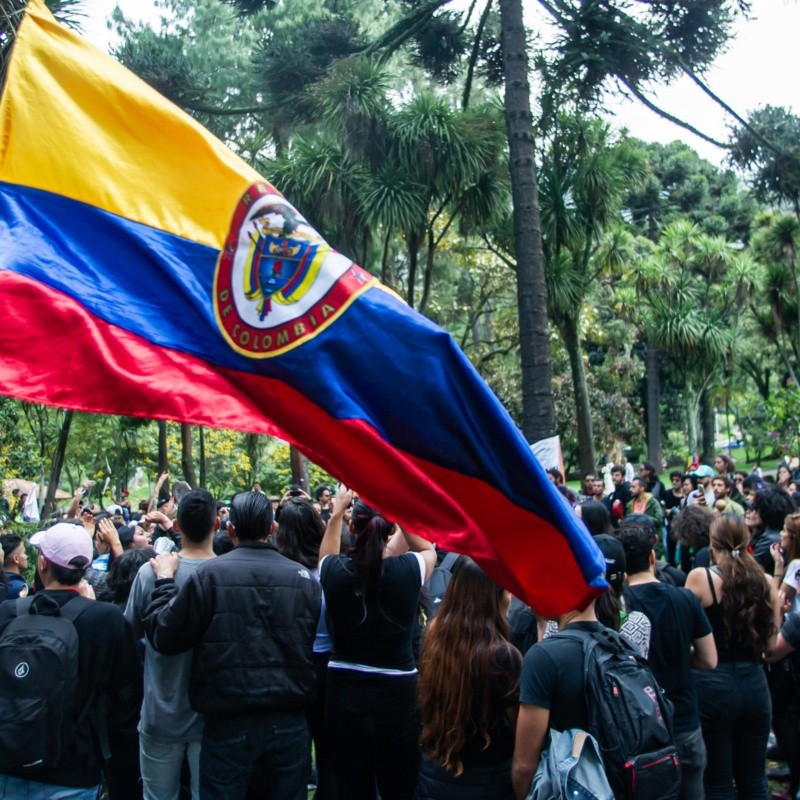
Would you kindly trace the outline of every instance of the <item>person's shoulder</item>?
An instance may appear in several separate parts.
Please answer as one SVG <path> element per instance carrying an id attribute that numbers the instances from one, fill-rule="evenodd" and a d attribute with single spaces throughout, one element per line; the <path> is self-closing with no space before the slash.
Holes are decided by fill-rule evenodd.
<path id="1" fill-rule="evenodd" d="M 116 636 L 123 632 L 129 625 L 121 608 L 110 602 L 91 600 L 91 605 L 86 607 L 81 613 L 75 624 L 80 637 L 88 632 L 92 638 L 101 637 L 105 634 Z"/>
<path id="2" fill-rule="evenodd" d="M 532 663 L 540 663 L 544 661 L 558 662 L 567 653 L 571 654 L 575 651 L 582 650 L 583 645 L 579 635 L 575 631 L 559 630 L 558 632 L 541 640 L 532 646 L 525 655 L 523 660 L 525 664 Z"/>
<path id="3" fill-rule="evenodd" d="M 507 641 L 501 641 L 496 644 L 493 650 L 492 657 L 495 664 L 498 669 L 506 673 L 518 673 L 521 667 L 523 657 L 519 650 L 512 644 Z"/>

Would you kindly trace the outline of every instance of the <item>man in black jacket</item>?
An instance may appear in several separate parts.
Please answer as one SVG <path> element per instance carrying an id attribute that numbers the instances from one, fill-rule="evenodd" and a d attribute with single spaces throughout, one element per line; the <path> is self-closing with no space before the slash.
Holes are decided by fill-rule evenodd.
<path id="1" fill-rule="evenodd" d="M 312 648 L 320 612 L 321 590 L 318 583 L 305 567 L 280 555 L 266 540 L 274 525 L 269 497 L 252 491 L 235 496 L 227 529 L 236 549 L 200 565 L 179 591 L 172 579 L 179 560 L 175 554 L 163 554 L 152 562 L 157 578 L 151 604 L 145 614 L 145 632 L 155 650 L 170 655 L 194 649 L 188 699 L 194 710 L 205 715 L 201 762 L 200 791 L 204 800 L 234 800 L 245 797 L 251 781 L 269 800 L 300 800 L 306 796 L 310 745 L 304 710 L 315 694 Z"/>

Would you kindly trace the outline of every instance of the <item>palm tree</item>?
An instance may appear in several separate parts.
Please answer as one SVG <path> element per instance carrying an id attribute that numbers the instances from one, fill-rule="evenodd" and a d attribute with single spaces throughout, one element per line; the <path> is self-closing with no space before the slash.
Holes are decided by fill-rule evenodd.
<path id="1" fill-rule="evenodd" d="M 664 229 L 659 243 L 650 257 L 643 259 L 636 282 L 645 339 L 677 364 L 684 376 L 684 399 L 690 452 L 698 452 L 697 416 L 704 392 L 711 388 L 713 379 L 720 377 L 733 356 L 746 299 L 755 288 L 756 270 L 748 256 L 735 250 L 721 238 L 703 235 L 695 225 L 686 221 L 676 221 Z M 713 442 L 705 442 L 706 449 L 713 447 Z"/>
<path id="2" fill-rule="evenodd" d="M 626 192 L 642 180 L 644 173 L 644 154 L 625 139 L 613 140 L 608 125 L 598 120 L 573 114 L 559 113 L 550 130 L 540 172 L 543 234 L 549 315 L 560 333 L 569 357 L 574 396 L 580 468 L 585 472 L 596 470 L 593 428 L 580 331 L 582 312 L 586 300 L 602 273 L 621 266 L 625 256 L 625 238 L 615 233 L 604 239 L 604 232 L 617 220 Z"/>

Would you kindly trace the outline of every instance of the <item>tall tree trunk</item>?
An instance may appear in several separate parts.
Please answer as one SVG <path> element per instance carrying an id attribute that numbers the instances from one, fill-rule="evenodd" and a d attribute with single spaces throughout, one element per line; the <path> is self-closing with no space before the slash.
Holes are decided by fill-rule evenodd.
<path id="1" fill-rule="evenodd" d="M 647 397 L 647 438 L 648 458 L 655 466 L 657 471 L 661 472 L 662 450 L 660 415 L 661 388 L 660 383 L 660 359 L 658 349 L 648 344 L 646 357 Z"/>
<path id="2" fill-rule="evenodd" d="M 56 504 L 55 500 L 61 473 L 63 467 L 70 429 L 74 414 L 73 410 L 69 409 L 65 413 L 51 467 L 46 496 L 42 510 L 42 518 L 46 519 L 55 510 Z"/>
<path id="3" fill-rule="evenodd" d="M 251 484 L 259 480 L 258 475 L 259 449 L 259 434 L 245 434 L 245 449 L 250 465 L 250 480 Z"/>
<path id="4" fill-rule="evenodd" d="M 715 444 L 716 432 L 716 428 L 715 409 L 711 401 L 708 390 L 704 389 L 702 393 L 700 403 L 702 430 L 702 446 L 701 461 L 707 464 L 712 463 L 716 452 Z"/>
<path id="5" fill-rule="evenodd" d="M 525 31 L 522 12 L 522 0 L 500 0 L 501 31 L 505 84 L 505 109 L 509 150 L 509 164 L 512 189 L 521 364 L 522 406 L 522 432 L 531 443 L 555 434 L 555 414 L 551 375 L 551 361 L 539 203 L 535 169 L 535 156 Z"/>
<path id="6" fill-rule="evenodd" d="M 578 320 L 573 318 L 565 318 L 559 327 L 569 356 L 574 395 L 578 445 L 578 460 L 581 473 L 594 472 L 597 468 L 593 434 L 593 427 L 588 389 L 582 350 L 580 343 L 578 329 Z"/>
<path id="7" fill-rule="evenodd" d="M 427 237 L 427 246 L 425 266 L 423 282 L 423 291 L 418 310 L 422 313 L 425 313 L 430 294 L 435 251 L 436 246 L 435 241 L 435 233 L 433 227 L 429 227 Z"/>
<path id="8" fill-rule="evenodd" d="M 697 411 L 697 404 L 691 379 L 686 381 L 686 398 L 685 402 L 686 408 L 687 436 L 690 456 L 692 457 L 698 453 Z"/>
<path id="9" fill-rule="evenodd" d="M 202 488 L 206 488 L 206 456 L 205 443 L 204 428 L 199 425 L 199 462 L 200 460 L 199 469 L 199 486 Z"/>
<path id="10" fill-rule="evenodd" d="M 192 488 L 196 488 L 197 482 L 193 461 L 192 425 L 181 423 L 181 463 L 184 479 L 189 483 Z"/>
<path id="11" fill-rule="evenodd" d="M 406 236 L 408 261 L 408 282 L 406 294 L 406 301 L 411 308 L 414 308 L 415 288 L 417 273 L 419 251 L 421 236 L 416 232 L 409 232 Z"/>
<path id="12" fill-rule="evenodd" d="M 169 471 L 167 443 L 167 422 L 164 420 L 158 420 L 158 475 Z M 169 493 L 170 482 L 168 478 L 162 486 L 163 493 Z"/>
<path id="13" fill-rule="evenodd" d="M 306 460 L 302 453 L 295 446 L 290 446 L 290 462 L 292 479 L 292 483 L 297 484 L 305 491 L 310 494 L 310 489 L 308 481 L 307 465 Z"/>

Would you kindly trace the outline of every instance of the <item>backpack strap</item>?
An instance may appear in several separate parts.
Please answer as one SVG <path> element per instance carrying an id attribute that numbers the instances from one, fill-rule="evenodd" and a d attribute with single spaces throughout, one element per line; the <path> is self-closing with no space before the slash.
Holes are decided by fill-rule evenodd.
<path id="1" fill-rule="evenodd" d="M 16 616 L 20 617 L 28 614 L 42 614 L 41 600 L 46 598 L 53 611 L 59 611 L 52 616 L 60 616 L 73 622 L 95 602 L 75 593 L 73 597 L 69 598 L 63 605 L 59 606 L 56 601 L 44 595 L 38 594 L 28 597 L 16 599 Z M 40 602 L 36 603 L 38 598 Z"/>
<path id="2" fill-rule="evenodd" d="M 445 554 L 445 555 L 439 567 L 440 569 L 445 570 L 451 570 L 454 565 L 459 557 L 459 553 L 449 552 Z"/>
<path id="3" fill-rule="evenodd" d="M 61 608 L 61 616 L 69 620 L 74 623 L 80 615 L 94 605 L 97 601 L 86 598 L 76 593 L 75 597 L 69 599 Z"/>
<path id="4" fill-rule="evenodd" d="M 16 603 L 16 613 L 17 617 L 24 616 L 30 612 L 30 607 L 33 601 L 34 596 L 28 596 L 30 597 L 17 598 Z"/>

